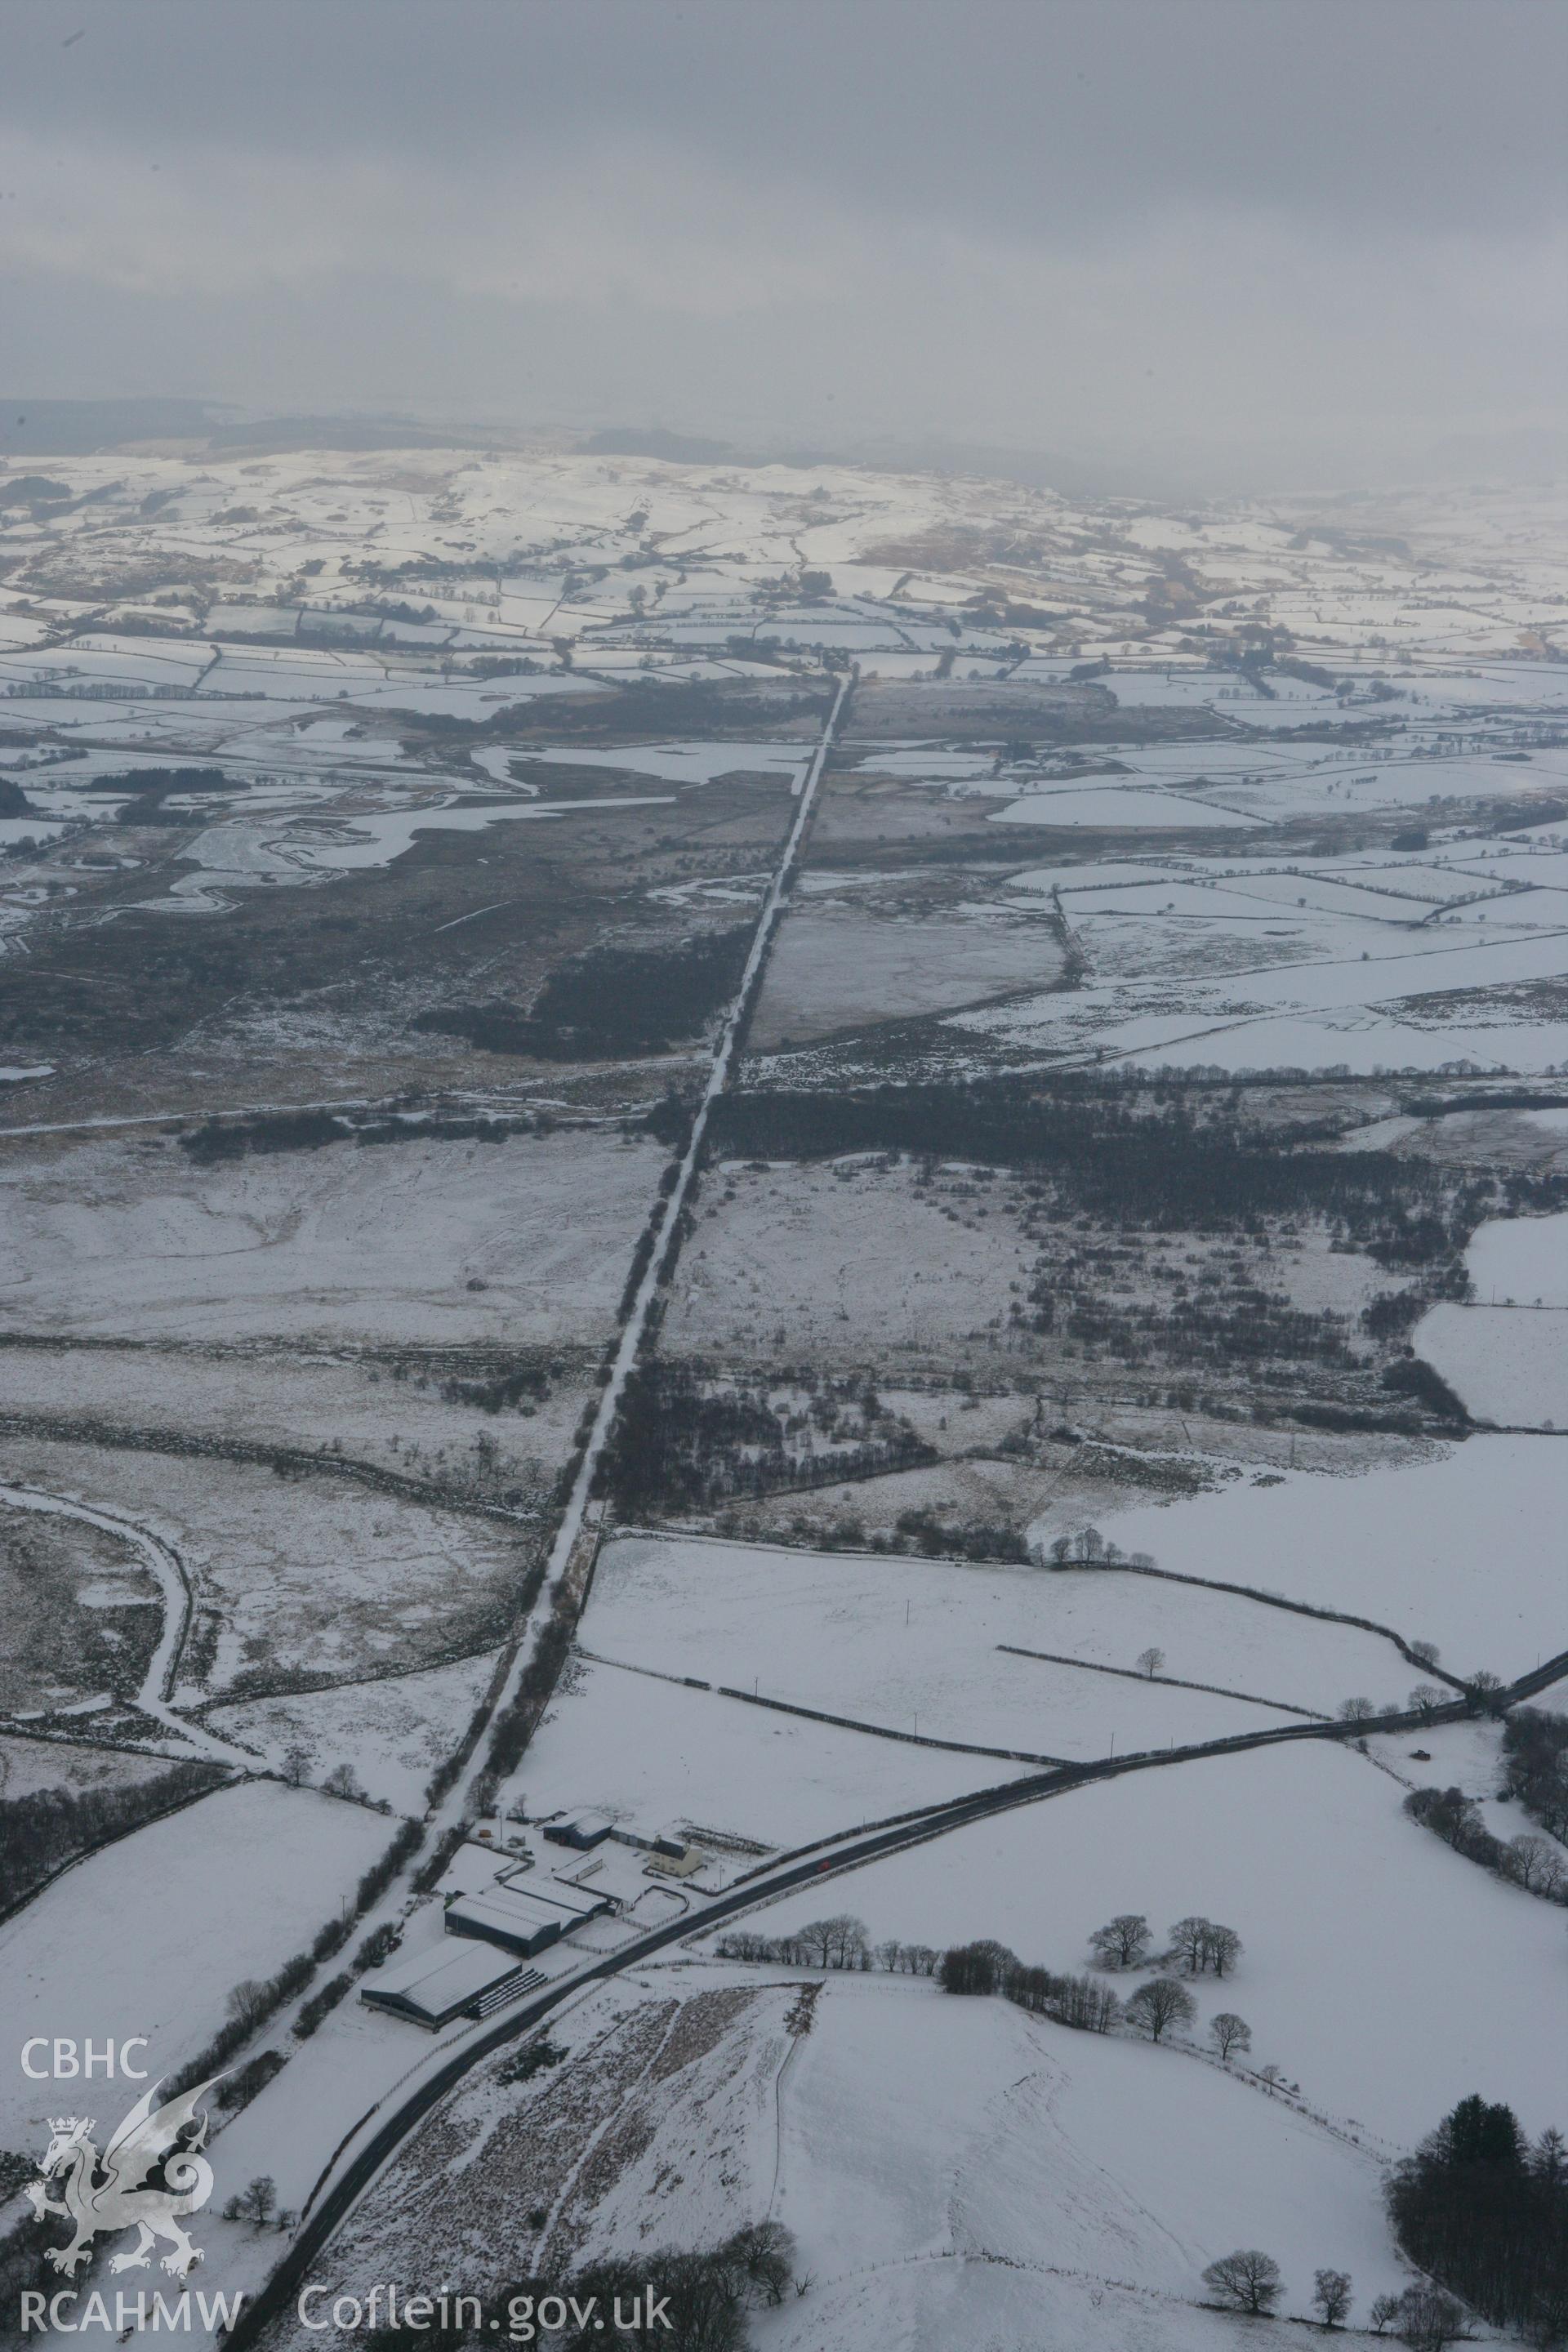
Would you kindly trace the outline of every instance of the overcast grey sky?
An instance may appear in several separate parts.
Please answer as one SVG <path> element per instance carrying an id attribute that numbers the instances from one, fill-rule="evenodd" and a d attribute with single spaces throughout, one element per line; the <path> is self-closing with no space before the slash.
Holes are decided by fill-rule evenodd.
<path id="1" fill-rule="evenodd" d="M 684 431 L 836 444 L 940 440 L 1037 448 L 1132 476 L 1166 467 L 1245 478 L 1401 477 L 1446 439 L 1560 432 L 1568 310 L 1568 0 L 6 0 L 0 11 L 0 391 L 58 396 L 185 392 L 276 408 L 431 409 L 525 425 L 657 422 Z"/>

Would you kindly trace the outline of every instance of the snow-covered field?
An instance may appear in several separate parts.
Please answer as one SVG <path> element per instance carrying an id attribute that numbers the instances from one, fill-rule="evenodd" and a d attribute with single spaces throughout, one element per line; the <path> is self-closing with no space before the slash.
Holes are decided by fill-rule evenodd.
<path id="1" fill-rule="evenodd" d="M 1029 793 L 996 814 L 994 821 L 1006 824 L 1089 829 L 1094 831 L 1243 830 L 1256 821 L 1237 812 L 1171 794 L 1129 787 L 1124 789 L 1062 790 Z"/>
<path id="2" fill-rule="evenodd" d="M 309 1780 L 318 1780 L 345 1763 L 370 1797 L 389 1802 L 395 1812 L 413 1816 L 423 1811 L 430 1774 L 458 1741 L 492 1678 L 496 1660 L 487 1654 L 420 1674 L 387 1675 L 337 1689 L 215 1707 L 205 1718 L 212 1729 L 255 1749 L 278 1769 L 292 1749 L 304 1749 Z"/>
<path id="3" fill-rule="evenodd" d="M 1568 976 L 1568 928 L 1509 940 L 1467 929 L 1460 945 L 1431 943 L 1378 954 L 1343 940 L 1342 917 L 1334 926 L 1341 934 L 1315 961 L 1236 968 L 1224 982 L 1204 982 L 1194 961 L 1178 990 L 1170 979 L 1098 982 L 1070 995 L 1044 996 L 1027 1004 L 952 1015 L 952 1026 L 977 1031 L 1016 1045 L 1074 1054 L 1087 1049 L 1174 1068 L 1214 1065 L 1231 1069 L 1434 1067 L 1467 1056 L 1484 1067 L 1541 1069 L 1567 1051 L 1568 1024 L 1550 1016 L 1535 1021 L 1518 1003 L 1516 992 Z"/>
<path id="4" fill-rule="evenodd" d="M 595 1656 L 575 1662 L 503 1797 L 531 1818 L 587 1809 L 603 1811 L 643 1836 L 668 1827 L 708 1830 L 781 1850 L 1006 1780 L 1027 1768 L 825 1725 L 602 1662 Z M 590 1620 L 583 1637 L 592 1652 L 595 1629 Z"/>
<path id="5" fill-rule="evenodd" d="M 766 1935 L 839 1909 L 862 1917 L 872 1936 L 937 1945 L 994 1936 L 1027 1960 L 1065 1971 L 1085 1964 L 1089 1933 L 1119 1912 L 1146 1913 L 1157 1937 L 1176 1919 L 1195 1912 L 1234 1927 L 1246 1947 L 1234 1976 L 1196 1979 L 1197 2034 L 1221 2008 L 1241 2013 L 1252 2030 L 1251 2064 L 1279 2063 L 1312 2111 L 1407 2147 L 1477 2084 L 1513 2106 L 1533 2134 L 1568 2113 L 1568 2044 L 1548 2026 L 1563 1999 L 1563 1911 L 1500 1882 L 1401 1815 L 1405 1786 L 1341 1745 L 1313 1742 L 1140 1771 L 1025 1807 L 783 1898 L 748 1921 Z"/>
<path id="6" fill-rule="evenodd" d="M 134 1785 L 165 1772 L 168 1763 L 163 1757 L 148 1758 L 106 1748 L 68 1745 L 65 1741 L 23 1737 L 0 1737 L 0 1795 L 12 1801 L 37 1789 L 103 1789 Z"/>
<path id="7" fill-rule="evenodd" d="M 577 807 L 645 806 L 649 796 L 621 796 L 613 801 L 569 802 L 510 801 L 480 807 L 455 805 L 446 799 L 420 800 L 400 809 L 313 810 L 308 817 L 258 824 L 238 820 L 203 831 L 183 853 L 200 871 L 176 878 L 165 898 L 140 902 L 151 908 L 190 912 L 218 912 L 230 903 L 232 892 L 271 884 L 289 884 L 388 865 L 429 832 L 481 832 L 498 823 L 549 819 Z"/>
<path id="8" fill-rule="evenodd" d="M 426 1344 L 503 1339 L 517 1344 L 605 1334 L 664 1156 L 658 1145 L 575 1132 L 489 1143 L 430 1141 L 260 1155 L 203 1169 L 179 1150 L 104 1139 L 74 1144 L 39 1162 L 12 1157 L 4 1172 L 5 1237 L 0 1244 L 0 1303 L 13 1323 L 36 1330 L 205 1339 L 359 1338 Z"/>
<path id="9" fill-rule="evenodd" d="M 768 833 L 804 786 L 832 648 L 862 663 L 755 1011 L 748 1083 L 903 1082 L 1014 1070 L 1531 1074 L 1568 1066 L 1568 765 L 1560 489 L 1194 509 L 844 466 L 675 465 L 543 445 L 503 451 L 106 453 L 60 463 L 64 490 L 0 514 L 0 772 L 35 813 L 1 817 L 0 944 L 25 1011 L 5 1050 L 17 1135 L 0 1171 L 1 1472 L 157 1549 L 174 1708 L 233 1756 L 350 1767 L 373 1797 L 415 1815 L 489 1685 L 669 1150 L 635 1126 L 680 1061 L 495 1073 L 496 1094 L 548 1087 L 554 1134 L 264 1152 L 203 1165 L 161 1121 L 195 1105 L 435 1089 L 459 1055 L 429 1010 L 532 1003 L 551 959 L 750 914 L 775 876 Z M 1010 1780 L 1023 1757 L 1141 1759 L 1140 1768 L 819 1882 L 755 1915 L 764 1931 L 831 1908 L 931 1946 L 991 1935 L 1061 1970 L 1112 1912 L 1209 1913 L 1245 1939 L 1236 1975 L 1196 1986 L 1202 2021 L 1232 2005 L 1300 2100 L 1187 2049 L 1089 2037 L 884 1974 L 822 1979 L 808 2032 L 796 1978 L 715 1960 L 705 1938 L 572 1997 L 552 2024 L 572 2061 L 520 2085 L 486 2063 L 399 2152 L 329 2252 L 343 2278 L 513 2272 L 717 2238 L 770 2210 L 796 2231 L 810 2291 L 755 2320 L 759 2352 L 1228 2352 L 1247 2325 L 1197 2307 L 1204 2263 L 1237 2243 L 1271 2250 L 1298 2316 L 1323 2264 L 1354 2273 L 1358 2313 L 1403 2277 L 1382 2221 L 1380 2167 L 1470 2090 L 1568 2126 L 1562 1911 L 1487 1874 L 1401 1816 L 1413 1780 L 1452 1780 L 1508 1835 L 1493 1724 L 1353 1746 L 1311 1741 L 1173 1766 L 1159 1751 L 1399 1700 L 1426 1673 L 1378 1628 L 1509 1677 L 1568 1644 L 1560 1537 L 1568 1475 L 1567 1217 L 1498 1218 L 1470 1248 L 1477 1304 L 1433 1308 L 1415 1341 L 1477 1414 L 1542 1433 L 1426 1442 L 1311 1427 L 1283 1353 L 1250 1371 L 1179 1337 L 1190 1307 L 1321 1316 L 1323 1381 L 1363 1398 L 1383 1344 L 1361 1314 L 1393 1278 L 1321 1221 L 1298 1235 L 1144 1234 L 1042 1213 L 1027 1184 L 916 1150 L 705 1165 L 658 1343 L 717 1392 L 851 1370 L 932 1454 L 904 1472 L 749 1496 L 741 1444 L 724 1525 L 773 1528 L 795 1545 L 613 1534 L 564 1674 L 501 1800 L 539 1815 L 602 1807 L 629 1829 L 702 1831 L 745 1860 Z M 147 2033 L 166 2073 L 221 2021 L 230 1988 L 307 1946 L 396 1826 L 362 1806 L 253 1780 L 73 1867 L 0 1935 L 20 2032 Z M 409 2084 L 437 2046 L 351 2000 L 219 2137 L 226 2189 L 267 2169 L 298 2204 L 355 2120 Z M 1264 1123 L 1497 1178 L 1539 1211 L 1568 1115 L 1464 1096 L 1454 1120 L 1393 1082 L 1258 1092 Z M 1087 1524 L 1176 1576 L 804 1549 L 816 1515 L 877 1533 L 911 1508 L 1051 1536 Z M 120 946 L 176 1011 L 167 1040 L 123 1055 L 89 988 Z M 132 1762 L 10 1738 L 5 1794 L 136 1776 Z M 1152 1339 L 1136 1349 L 1026 1310 L 1060 1262 Z M 598 1882 L 651 1906 L 700 1901 L 616 1846 Z M 0 2145 L 33 2147 L 53 2084 L 10 2093 Z M 255 2284 L 273 2244 L 215 2218 L 214 2253 Z M 129 770 L 220 765 L 148 801 Z M 438 1895 L 408 1912 L 411 1946 L 441 1935 Z M 244 1067 L 255 1038 L 300 1084 Z"/>
<path id="10" fill-rule="evenodd" d="M 1203 2265 L 1240 2242 L 1272 2249 L 1287 2277 L 1286 2310 L 1306 2311 L 1313 2270 L 1327 2263 L 1351 2270 L 1363 2300 L 1404 2282 L 1380 2214 L 1378 2166 L 1371 2155 L 1217 2069 L 1173 2052 L 1070 2033 L 993 2000 L 950 2001 L 927 1982 L 837 1978 L 819 1987 L 809 2032 L 792 2033 L 784 2022 L 796 1986 L 686 1964 L 578 2005 L 560 2029 L 574 2066 L 502 2096 L 489 2068 L 460 2093 L 446 2128 L 429 2128 L 369 2196 L 339 2245 L 336 2275 L 350 2286 L 461 2259 L 457 2212 L 514 2269 L 531 2247 L 587 2261 L 637 2243 L 708 2244 L 767 2212 L 795 2232 L 806 2292 L 755 2323 L 763 2352 L 941 2343 L 952 2336 L 1037 2352 L 1068 2342 L 1104 2352 L 1210 2352 L 1236 2326 L 1198 2309 Z M 666 2084 L 656 2111 L 645 2086 L 651 2065 Z M 1173 2166 L 1173 2148 L 1197 2146 L 1204 2162 Z M 531 2233 L 521 2218 L 533 2191 L 542 2219 Z"/>
<path id="11" fill-rule="evenodd" d="M 1476 1421 L 1508 1428 L 1568 1432 L 1568 1313 L 1563 1308 L 1439 1304 L 1418 1325 L 1415 1341 L 1420 1352 L 1446 1380 Z"/>
<path id="12" fill-rule="evenodd" d="M 1506 1427 L 1549 1431 L 1568 1429 L 1568 1216 L 1557 1215 L 1490 1221 L 1479 1227 L 1467 1251 L 1466 1263 L 1473 1286 L 1473 1304 L 1440 1304 L 1423 1318 L 1415 1336 L 1416 1346 L 1456 1391 L 1474 1418 Z M 1531 1115 L 1538 1126 L 1558 1115 L 1539 1111 Z"/>
<path id="13" fill-rule="evenodd" d="M 1270 2250 L 1285 2273 L 1287 2310 L 1308 2311 L 1313 2270 L 1328 2263 L 1351 2272 L 1363 2299 L 1403 2283 L 1378 2203 L 1379 2168 L 1370 2157 L 1224 2073 L 1175 2053 L 1034 2021 L 998 2000 L 954 2000 L 915 1979 L 847 1978 L 830 1980 L 780 2083 L 779 2176 L 773 2214 L 796 2232 L 812 2294 L 757 2331 L 768 2348 L 1003 2342 L 1028 2352 L 1071 2344 L 1110 2352 L 1205 2341 L 1198 2315 L 1182 2307 L 1204 2297 L 1203 2266 L 1240 2243 Z M 1201 2161 L 1178 2161 L 1180 2148 L 1203 2151 Z"/>
<path id="14" fill-rule="evenodd" d="M 581 1637 L 595 1655 L 725 1685 L 894 1729 L 1050 1756 L 1076 1757 L 1184 1743 L 1289 1721 L 1292 1712 L 1331 1714 L 1341 1699 L 1365 1690 L 1397 1693 L 1408 1668 L 1394 1646 L 1353 1629 L 1316 1623 L 1243 1600 L 1139 1576 L 792 1551 L 759 1546 L 623 1536 L 604 1550 Z M 1151 1646 L 1165 1652 L 1161 1675 L 1247 1696 L 1225 1696 L 1140 1674 L 1136 1661 Z"/>
<path id="15" fill-rule="evenodd" d="M 257 1781 L 223 1790 L 105 1849 L 69 1870 L 0 1932 L 0 1968 L 5 1983 L 8 2021 L 16 2046 L 32 2034 L 149 2038 L 143 2063 L 162 2076 L 187 2062 L 225 2021 L 229 1992 L 243 1979 L 266 1977 L 311 1941 L 387 1843 L 394 1824 L 359 1806 Z M 0 2141 L 40 2153 L 47 2136 L 45 2116 L 61 2106 L 61 2086 L 51 2081 L 32 2082 L 13 2065 L 0 2080 Z M 94 2106 L 109 2126 L 133 2102 L 132 2089 L 93 2083 Z"/>
<path id="16" fill-rule="evenodd" d="M 1242 1584 L 1385 1623 L 1409 1641 L 1436 1640 L 1449 1671 L 1467 1674 L 1485 1667 L 1510 1680 L 1568 1644 L 1568 1608 L 1556 1538 L 1568 1492 L 1568 1451 L 1539 1438 L 1479 1436 L 1421 1459 L 1351 1476 L 1289 1473 L 1269 1486 L 1233 1484 L 1215 1493 L 1105 1517 L 1103 1531 L 1126 1550 L 1146 1549 L 1164 1570 Z"/>
<path id="17" fill-rule="evenodd" d="M 1063 968 L 1060 946 L 1045 922 L 993 917 L 988 911 L 904 921 L 839 910 L 820 911 L 808 906 L 786 917 L 773 953 L 748 1039 L 752 1050 L 764 1052 L 861 1024 L 934 1012 L 984 997 L 1050 984 Z"/>
<path id="18" fill-rule="evenodd" d="M 1479 1302 L 1523 1307 L 1568 1308 L 1568 1215 L 1493 1220 L 1480 1226 L 1468 1248 L 1466 1261 Z M 1532 1116 L 1538 1123 L 1555 1115 L 1537 1112 Z"/>
<path id="19" fill-rule="evenodd" d="M 540 1465 L 563 1458 L 583 1403 L 584 1382 L 568 1363 L 541 1401 L 526 1395 L 518 1409 L 497 1413 L 442 1392 L 436 1381 L 395 1379 L 370 1355 L 322 1347 L 307 1353 L 284 1340 L 272 1347 L 223 1351 L 221 1377 L 215 1377 L 213 1352 L 167 1338 L 135 1348 L 132 1378 L 125 1349 L 116 1346 L 0 1349 L 0 1406 L 120 1422 L 133 1409 L 136 1423 L 213 1437 L 315 1451 L 323 1442 L 340 1446 L 345 1457 L 395 1470 L 428 1471 L 441 1454 L 452 1464 L 492 1448 L 500 1483 L 533 1484 Z"/>
<path id="20" fill-rule="evenodd" d="M 857 1166 L 852 1182 L 821 1163 L 788 1164 L 768 1171 L 728 1162 L 715 1172 L 736 1198 L 721 1205 L 710 1179 L 695 1234 L 683 1257 L 681 1281 L 665 1326 L 673 1350 L 700 1352 L 744 1344 L 748 1334 L 784 1328 L 797 1354 L 818 1362 L 863 1352 L 863 1331 L 877 1328 L 883 1349 L 952 1354 L 967 1339 L 983 1335 L 992 1318 L 1005 1318 L 1014 1295 L 1008 1286 L 1026 1264 L 1025 1247 L 1011 1222 L 994 1214 L 984 1227 L 953 1223 L 941 1200 L 919 1197 L 908 1169 Z"/>
<path id="21" fill-rule="evenodd" d="M 542 763 L 558 767 L 580 766 L 593 771 L 623 770 L 679 784 L 708 782 L 720 776 L 739 773 L 760 773 L 788 778 L 795 788 L 809 754 L 809 747 L 790 742 L 728 740 L 710 742 L 677 741 L 592 751 L 557 746 L 522 754 L 517 762 L 518 772 L 525 778 L 529 764 Z"/>
<path id="22" fill-rule="evenodd" d="M 805 2293 L 755 2320 L 762 2352 L 941 2344 L 952 2336 L 1036 2352 L 1070 2343 L 1109 2352 L 1219 2352 L 1237 2325 L 1198 2309 L 1203 2265 L 1237 2242 L 1263 2243 L 1281 2261 L 1289 2311 L 1306 2310 L 1315 2267 L 1351 2269 L 1361 2299 L 1404 2283 L 1381 2217 L 1378 2164 L 1370 2154 L 1223 2072 L 1176 2053 L 1070 2033 L 991 2000 L 950 2001 L 929 1983 L 886 1977 L 819 1979 L 809 2032 L 789 2027 L 800 1979 L 682 1962 L 590 1994 L 554 2030 L 574 2063 L 508 2092 L 482 2067 L 369 2193 L 335 2247 L 334 2277 L 356 2293 L 372 2280 L 456 2272 L 477 2239 L 503 2268 L 595 2258 L 641 2244 L 707 2245 L 768 2213 L 794 2231 Z M 1173 2165 L 1172 2149 L 1198 2146 L 1203 2163 Z M 259 2145 L 243 2119 L 232 2147 Z"/>

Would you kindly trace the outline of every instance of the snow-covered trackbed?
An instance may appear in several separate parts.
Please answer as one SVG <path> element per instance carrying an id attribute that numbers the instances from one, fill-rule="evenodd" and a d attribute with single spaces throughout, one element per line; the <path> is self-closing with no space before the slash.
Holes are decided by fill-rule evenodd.
<path id="1" fill-rule="evenodd" d="M 616 1424 L 623 1391 L 640 1353 L 669 1255 L 679 1240 L 680 1221 L 694 1186 L 712 1107 L 725 1090 L 794 878 L 829 750 L 834 740 L 855 678 L 852 672 L 843 677 L 805 774 L 799 803 L 759 919 L 741 980 L 712 1055 L 709 1075 L 671 1188 L 659 1201 L 647 1229 L 647 1259 L 622 1328 L 549 1559 L 546 1577 L 525 1636 L 519 1640 L 510 1671 L 490 1708 L 492 1719 L 505 1713 L 516 1695 L 540 1631 L 570 1572 L 584 1532 L 595 1480 Z M 471 1789 L 483 1765 L 458 1782 L 437 1823 L 435 1837 L 462 1820 L 471 1807 Z"/>

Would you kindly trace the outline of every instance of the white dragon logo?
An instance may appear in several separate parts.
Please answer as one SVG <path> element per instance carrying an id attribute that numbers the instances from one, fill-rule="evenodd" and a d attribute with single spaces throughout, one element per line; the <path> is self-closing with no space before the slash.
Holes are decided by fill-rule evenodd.
<path id="1" fill-rule="evenodd" d="M 174 2250 L 160 2263 L 164 2272 L 183 2277 L 203 2258 L 177 2218 L 199 2210 L 211 2195 L 215 2177 L 204 2154 L 208 2118 L 195 2109 L 216 2077 L 152 2110 L 159 2084 L 152 2084 L 119 2126 L 101 2158 L 91 2139 L 94 2119 L 71 2116 L 49 2119 L 52 2137 L 39 2165 L 40 2178 L 26 2188 L 37 2220 L 58 2214 L 73 2222 L 75 2234 L 69 2245 L 47 2249 L 45 2258 L 56 2270 L 71 2275 L 88 2257 L 94 2237 L 134 2227 L 140 2232 L 135 2248 L 111 2258 L 110 2272 L 147 2266 L 155 2240 L 168 2240 Z M 59 2185 L 58 2199 L 47 2195 L 51 2181 Z"/>

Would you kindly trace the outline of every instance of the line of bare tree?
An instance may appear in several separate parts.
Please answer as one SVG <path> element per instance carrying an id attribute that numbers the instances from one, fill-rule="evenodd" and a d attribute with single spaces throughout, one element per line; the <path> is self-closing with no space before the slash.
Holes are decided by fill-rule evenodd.
<path id="1" fill-rule="evenodd" d="M 1236 1968 L 1244 1948 L 1240 1937 L 1233 1928 L 1198 1915 L 1187 1915 L 1173 1924 L 1168 1932 L 1168 1948 L 1158 1957 L 1152 1953 L 1152 1934 L 1146 1914 L 1121 1914 L 1093 1932 L 1089 1939 L 1094 1966 L 1110 1971 L 1176 1965 L 1187 1976 L 1198 1976 L 1211 1969 L 1221 1979 Z"/>

